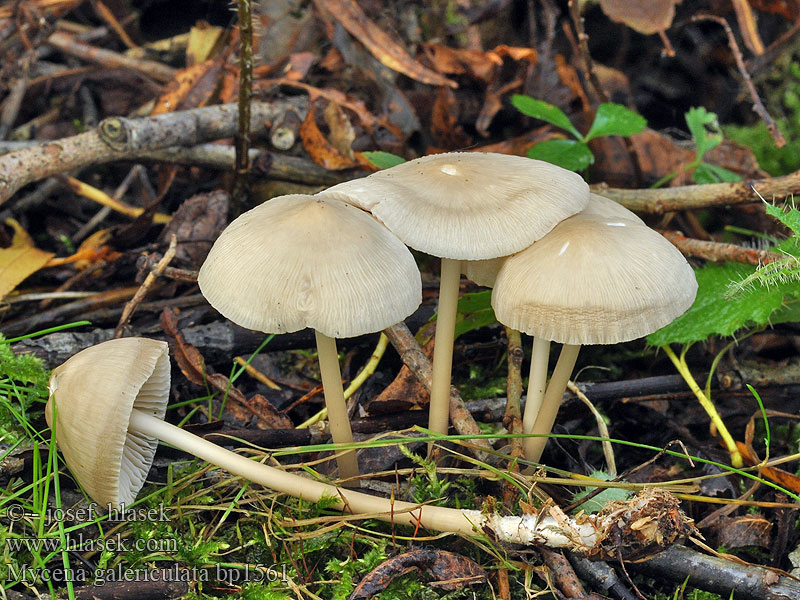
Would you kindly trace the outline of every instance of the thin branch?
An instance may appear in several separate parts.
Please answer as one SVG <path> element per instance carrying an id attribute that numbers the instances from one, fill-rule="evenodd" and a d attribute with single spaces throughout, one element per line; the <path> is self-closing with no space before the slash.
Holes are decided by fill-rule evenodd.
<path id="1" fill-rule="evenodd" d="M 738 262 L 757 266 L 784 259 L 784 255 L 759 249 L 747 248 L 733 244 L 699 240 L 686 237 L 680 231 L 661 231 L 662 235 L 676 246 L 683 254 L 717 262 L 724 261 Z"/>
<path id="2" fill-rule="evenodd" d="M 800 193 L 800 170 L 784 176 L 756 180 L 750 179 L 739 182 L 684 186 L 654 189 L 629 189 L 611 188 L 604 184 L 592 185 L 592 191 L 618 202 L 632 211 L 659 215 L 672 211 L 692 210 L 706 207 L 758 202 L 759 198 L 753 192 L 754 187 L 765 199 L 786 198 Z"/>
<path id="3" fill-rule="evenodd" d="M 696 15 L 692 17 L 691 21 L 695 22 L 707 20 L 715 22 L 724 28 L 728 41 L 729 46 L 732 52 L 739 71 L 743 79 L 753 103 L 753 109 L 759 116 L 765 124 L 777 148 L 786 146 L 786 141 L 783 135 L 779 130 L 774 120 L 769 114 L 763 104 L 754 86 L 744 63 L 743 57 L 732 31 L 726 20 L 721 17 L 714 15 Z"/>

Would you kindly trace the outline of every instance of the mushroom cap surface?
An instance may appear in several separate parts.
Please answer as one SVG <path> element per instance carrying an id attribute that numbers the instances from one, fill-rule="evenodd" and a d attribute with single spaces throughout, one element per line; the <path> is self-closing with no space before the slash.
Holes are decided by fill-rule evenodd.
<path id="1" fill-rule="evenodd" d="M 421 304 L 421 278 L 413 256 L 400 240 L 368 213 L 336 199 L 297 194 L 277 197 L 239 216 L 220 235 L 199 272 L 198 283 L 203 294 L 213 307 L 239 326 L 270 333 L 291 332 L 310 327 L 330 337 L 350 337 L 381 330 L 403 320 Z"/>
<path id="2" fill-rule="evenodd" d="M 687 310 L 694 301 L 697 285 L 693 270 L 678 250 L 661 235 L 636 221 L 580 213 L 562 222 L 549 234 L 525 250 L 507 259 L 498 273 L 492 295 L 492 305 L 499 322 L 531 335 L 566 344 L 612 344 L 642 337 L 666 325 Z"/>
<path id="3" fill-rule="evenodd" d="M 594 215 L 602 217 L 627 219 L 646 226 L 643 220 L 634 213 L 617 202 L 599 194 L 591 193 L 589 202 L 585 208 L 581 211 L 581 214 L 588 215 Z"/>
<path id="4" fill-rule="evenodd" d="M 462 261 L 462 272 L 466 277 L 480 286 L 489 287 L 494 287 L 496 278 L 507 257 L 503 256 L 498 258 L 474 261 Z M 589 202 L 583 210 L 577 214 L 613 218 L 623 218 L 645 226 L 644 222 L 634 213 L 616 202 L 598 194 L 591 193 Z"/>
<path id="5" fill-rule="evenodd" d="M 366 177 L 339 184 L 322 192 L 317 196 L 332 196 L 371 212 L 405 243 L 415 249 L 439 257 L 464 260 L 477 260 L 506 256 L 521 250 L 546 234 L 559 222 L 583 209 L 589 201 L 589 187 L 579 175 L 548 163 L 523 157 L 496 153 L 457 152 L 425 156 L 372 174 Z"/>
<path id="6" fill-rule="evenodd" d="M 71 471 L 89 496 L 102 505 L 115 508 L 132 503 L 144 482 L 153 459 L 158 442 L 155 438 L 128 431 L 131 411 L 135 408 L 160 419 L 164 419 L 170 388 L 170 369 L 167 342 L 141 338 L 122 338 L 107 341 L 78 352 L 53 371 L 50 380 L 50 395 L 45 411 L 47 422 L 52 428 L 55 404 L 55 430 L 57 443 Z"/>

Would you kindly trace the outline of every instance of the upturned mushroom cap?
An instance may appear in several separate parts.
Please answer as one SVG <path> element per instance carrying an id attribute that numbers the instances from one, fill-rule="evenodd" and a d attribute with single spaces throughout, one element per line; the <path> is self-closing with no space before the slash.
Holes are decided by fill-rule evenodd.
<path id="1" fill-rule="evenodd" d="M 302 195 L 290 195 L 275 198 L 243 214 L 232 222 L 217 239 L 199 273 L 198 284 L 209 303 L 230 320 L 246 328 L 273 333 L 291 332 L 310 327 L 330 337 L 350 337 L 381 330 L 406 318 L 421 304 L 421 278 L 413 256 L 401 241 L 371 216 L 358 208 L 335 199 Z"/>
<path id="2" fill-rule="evenodd" d="M 359 179 L 337 185 L 317 195 L 337 198 L 371 212 L 405 243 L 413 248 L 439 257 L 464 260 L 477 260 L 509 255 L 526 247 L 546 234 L 559 222 L 583 209 L 589 200 L 589 187 L 579 175 L 542 161 L 502 154 L 465 152 L 432 155 L 413 160 Z"/>
<path id="3" fill-rule="evenodd" d="M 58 445 L 69 467 L 88 495 L 102 505 L 110 504 L 114 508 L 133 502 L 144 482 L 155 454 L 157 439 L 127 431 L 131 412 L 135 408 L 163 420 L 170 389 L 170 367 L 166 342 L 140 338 L 122 338 L 109 341 L 84 349 L 53 370 L 49 384 L 50 396 L 44 412 L 49 426 L 53 427 L 54 404 L 56 409 L 55 433 Z"/>
<path id="4" fill-rule="evenodd" d="M 689 308 L 694 300 L 697 288 L 694 272 L 677 249 L 659 234 L 635 221 L 580 213 L 562 222 L 550 233 L 527 249 L 507 259 L 498 274 L 492 294 L 492 305 L 498 320 L 508 326 L 540 338 L 567 344 L 612 344 L 642 337 L 669 323 Z"/>

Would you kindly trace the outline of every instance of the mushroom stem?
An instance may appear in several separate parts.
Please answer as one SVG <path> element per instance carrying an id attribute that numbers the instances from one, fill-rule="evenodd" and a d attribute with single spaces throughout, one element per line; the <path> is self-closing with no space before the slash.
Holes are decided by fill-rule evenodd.
<path id="1" fill-rule="evenodd" d="M 449 406 L 454 334 L 458 300 L 461 269 L 461 260 L 442 258 L 439 299 L 433 359 L 429 414 L 429 429 L 436 433 L 447 435 L 449 423 Z"/>
<path id="2" fill-rule="evenodd" d="M 534 424 L 531 433 L 543 436 L 527 438 L 524 446 L 526 458 L 534 462 L 539 461 L 548 440 L 547 436 L 551 431 L 561 404 L 561 400 L 576 362 L 581 345 L 564 344 L 544 396 L 541 408 Z"/>
<path id="3" fill-rule="evenodd" d="M 533 343 L 529 381 L 523 418 L 523 433 L 528 434 L 532 432 L 542 405 L 547 385 L 547 373 L 549 361 L 550 341 L 539 337 L 534 337 Z M 531 455 L 535 452 L 534 442 L 537 438 L 524 438 L 523 447 L 526 456 Z"/>
<path id="4" fill-rule="evenodd" d="M 463 510 L 391 500 L 337 487 L 290 473 L 246 458 L 135 408 L 130 415 L 129 430 L 155 438 L 227 470 L 231 473 L 281 492 L 315 503 L 325 496 L 339 499 L 334 508 L 351 514 L 367 514 L 377 519 L 396 524 L 407 525 L 438 531 L 474 535 L 482 532 L 483 527 L 490 527 L 502 541 L 517 543 L 543 543 L 553 547 L 568 547 L 578 550 L 593 546 L 603 536 L 597 532 L 601 523 L 578 522 L 565 518 L 557 520 L 550 516 L 533 515 L 501 517 L 497 515 L 484 515 L 478 510 Z"/>
<path id="5" fill-rule="evenodd" d="M 337 444 L 353 444 L 353 439 L 341 380 L 341 376 L 335 339 L 315 330 L 320 369 L 331 434 L 333 442 Z M 355 450 L 349 450 L 337 455 L 337 461 L 340 479 L 348 479 L 358 477 L 359 471 Z M 356 481 L 351 485 L 357 485 Z"/>

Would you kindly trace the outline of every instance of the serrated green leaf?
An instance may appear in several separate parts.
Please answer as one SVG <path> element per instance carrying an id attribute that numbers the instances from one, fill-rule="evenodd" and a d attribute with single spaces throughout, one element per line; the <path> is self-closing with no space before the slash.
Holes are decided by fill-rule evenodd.
<path id="1" fill-rule="evenodd" d="M 537 144 L 528 150 L 527 155 L 530 158 L 542 160 L 561 167 L 575 172 L 582 171 L 594 162 L 594 156 L 586 144 L 575 140 L 548 140 Z"/>
<path id="2" fill-rule="evenodd" d="M 388 152 L 382 151 L 368 151 L 362 153 L 363 155 L 371 164 L 380 169 L 386 169 L 407 162 L 404 158 Z"/>
<path id="3" fill-rule="evenodd" d="M 719 130 L 717 115 L 708 111 L 703 107 L 692 107 L 685 115 L 686 122 L 694 140 L 696 147 L 696 162 L 701 161 L 704 155 L 710 150 L 718 145 L 722 142 L 723 137 Z"/>
<path id="4" fill-rule="evenodd" d="M 593 124 L 585 137 L 585 141 L 604 136 L 629 136 L 641 132 L 647 125 L 646 119 L 637 113 L 620 104 L 612 103 L 603 103 L 598 108 Z"/>
<path id="5" fill-rule="evenodd" d="M 800 282 L 780 283 L 768 288 L 761 287 L 740 293 L 726 300 L 726 293 L 731 282 L 740 281 L 754 272 L 756 267 L 733 263 L 727 263 L 722 265 L 708 265 L 696 271 L 698 286 L 697 298 L 689 310 L 670 324 L 647 337 L 648 344 L 659 346 L 675 343 L 688 343 L 705 340 L 711 336 L 730 336 L 745 327 L 756 326 L 777 322 L 777 311 L 795 304 L 792 298 L 800 298 Z M 795 313 L 787 312 L 784 316 L 788 317 Z"/>
<path id="6" fill-rule="evenodd" d="M 769 203 L 765 203 L 765 209 L 768 215 L 779 221 L 784 225 L 792 230 L 795 234 L 800 235 L 800 211 L 791 206 L 787 212 L 784 211 L 784 207 L 780 207 Z"/>
<path id="7" fill-rule="evenodd" d="M 583 137 L 574 126 L 569 119 L 561 109 L 549 103 L 524 95 L 516 94 L 512 96 L 512 103 L 519 111 L 528 116 L 542 120 L 547 122 L 572 133 L 578 139 L 583 139 Z"/>

